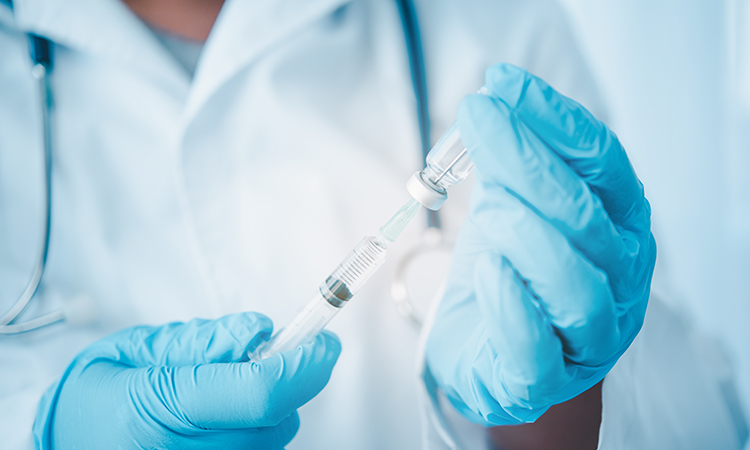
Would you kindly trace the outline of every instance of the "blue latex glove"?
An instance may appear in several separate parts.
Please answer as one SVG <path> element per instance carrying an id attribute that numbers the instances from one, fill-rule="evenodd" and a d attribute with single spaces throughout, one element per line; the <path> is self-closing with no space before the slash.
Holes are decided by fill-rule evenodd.
<path id="1" fill-rule="evenodd" d="M 295 410 L 310 400 L 325 386 L 340 352 L 340 343 L 333 334 L 321 333 L 313 342 L 258 362 L 247 362 L 246 353 L 271 335 L 272 322 L 264 316 L 252 312 L 227 316 L 213 321 L 199 320 L 156 327 L 141 326 L 123 330 L 97 342 L 82 351 L 69 366 L 59 383 L 48 391 L 40 404 L 34 428 L 37 449 L 141 449 L 145 448 L 204 449 L 278 449 L 287 444 L 295 435 L 300 423 Z"/>
<path id="2" fill-rule="evenodd" d="M 634 339 L 643 324 L 657 249 L 650 229 L 650 206 L 644 196 L 643 188 L 615 134 L 580 105 L 558 93 L 541 80 L 510 64 L 488 68 L 485 81 L 491 95 L 470 95 L 461 103 L 457 117 L 462 139 L 476 165 L 476 184 L 472 193 L 469 217 L 457 240 L 448 283 L 427 346 L 427 363 L 434 377 L 453 405 L 468 419 L 484 425 L 500 425 L 534 421 L 552 405 L 569 400 L 601 381 Z"/>

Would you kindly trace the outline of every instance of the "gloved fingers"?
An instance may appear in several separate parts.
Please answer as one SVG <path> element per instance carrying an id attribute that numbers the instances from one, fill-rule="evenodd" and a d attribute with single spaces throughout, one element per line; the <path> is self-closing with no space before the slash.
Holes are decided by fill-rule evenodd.
<path id="1" fill-rule="evenodd" d="M 173 323 L 157 327 L 143 326 L 130 328 L 114 334 L 95 344 L 87 353 L 88 358 L 106 358 L 131 367 L 164 366 L 192 366 L 198 364 L 229 362 L 246 360 L 246 353 L 252 350 L 269 337 L 274 326 L 269 318 L 259 313 L 245 312 L 225 316 L 215 320 L 194 319 L 186 323 Z"/>
<path id="2" fill-rule="evenodd" d="M 501 99 L 518 119 L 526 124 L 554 152 L 585 181 L 602 201 L 607 212 L 616 225 L 632 231 L 648 231 L 650 227 L 650 207 L 644 196 L 643 186 L 637 177 L 624 150 L 615 134 L 580 104 L 560 94 L 542 80 L 517 67 L 507 64 L 498 64 L 486 70 L 486 86 L 492 94 Z"/>
<path id="3" fill-rule="evenodd" d="M 218 444 L 215 448 L 219 450 L 230 450 L 234 449 L 241 450 L 255 449 L 282 450 L 295 436 L 299 428 L 300 422 L 296 411 L 275 426 L 238 430 L 222 431 L 210 430 L 199 430 L 191 437 L 191 441 L 205 441 L 207 445 L 195 448 L 211 448 L 210 443 Z M 217 434 L 222 435 L 217 438 Z"/>
<path id="4" fill-rule="evenodd" d="M 248 445 L 244 448 L 282 449 L 295 437 L 300 425 L 300 420 L 297 411 L 294 411 L 277 425 L 272 427 L 264 427 L 246 431 L 251 436 L 248 436 Z"/>
<path id="5" fill-rule="evenodd" d="M 499 99 L 478 95 L 465 98 L 459 109 L 458 119 L 463 141 L 467 146 L 476 165 L 477 178 L 488 196 L 493 194 L 492 186 L 503 187 L 521 199 L 541 216 L 548 220 L 587 258 L 610 275 L 615 283 L 628 272 L 634 258 L 621 235 L 610 219 L 601 201 L 581 178 L 555 154 Z"/>
<path id="6" fill-rule="evenodd" d="M 473 204 L 473 211 L 466 226 L 473 227 L 476 235 L 484 235 L 489 245 L 506 258 L 525 281 L 526 286 L 534 296 L 561 338 L 565 354 L 571 361 L 588 366 L 596 366 L 609 359 L 619 350 L 621 343 L 615 301 L 605 273 L 592 264 L 574 248 L 557 229 L 537 215 L 516 198 L 499 188 L 494 188 L 492 195 L 479 195 L 482 200 Z M 476 269 L 475 280 L 491 280 L 497 277 L 498 271 L 484 265 L 485 270 Z"/>
<path id="7" fill-rule="evenodd" d="M 257 362 L 206 364 L 192 367 L 160 368 L 149 372 L 143 382 L 147 386 L 135 392 L 152 390 L 144 402 L 151 402 L 153 407 L 164 405 L 175 418 L 187 428 L 221 429 L 240 429 L 275 426 L 320 392 L 327 383 L 340 352 L 340 344 L 335 335 L 324 331 L 312 341 L 290 351 L 279 354 Z"/>
<path id="8" fill-rule="evenodd" d="M 571 378 L 566 369 L 562 345 L 542 310 L 536 305 L 523 281 L 515 272 L 509 261 L 496 252 L 487 252 L 477 260 L 475 277 L 476 297 L 489 339 L 477 357 L 493 360 L 492 380 L 488 384 L 494 395 L 507 412 L 517 419 L 526 422 L 535 420 L 541 415 Z"/>

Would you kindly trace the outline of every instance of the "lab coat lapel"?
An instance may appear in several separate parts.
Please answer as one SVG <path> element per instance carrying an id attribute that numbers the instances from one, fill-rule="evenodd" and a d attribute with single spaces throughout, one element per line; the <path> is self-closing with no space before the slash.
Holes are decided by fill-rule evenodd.
<path id="1" fill-rule="evenodd" d="M 197 69 L 185 113 L 185 124 L 189 123 L 200 109 L 223 84 L 270 48 L 278 44 L 297 30 L 335 10 L 350 0 L 227 0 L 207 41 Z"/>
<path id="2" fill-rule="evenodd" d="M 172 86 L 182 86 L 186 91 L 190 81 L 187 74 L 159 42 L 153 34 L 122 2 L 115 0 L 14 0 L 14 12 L 16 23 L 19 29 L 25 32 L 31 32 L 45 37 L 60 45 L 91 54 L 160 79 Z"/>

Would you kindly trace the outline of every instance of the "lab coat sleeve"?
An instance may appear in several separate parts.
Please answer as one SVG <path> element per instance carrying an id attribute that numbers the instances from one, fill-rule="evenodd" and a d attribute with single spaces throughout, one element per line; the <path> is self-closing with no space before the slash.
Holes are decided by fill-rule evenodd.
<path id="1" fill-rule="evenodd" d="M 656 296 L 652 295 L 642 331 L 605 380 L 602 392 L 603 407 L 599 441 L 599 448 L 603 450 L 657 449 L 694 450 L 710 448 L 732 450 L 742 448 L 748 436 L 747 422 L 738 400 L 731 367 L 720 344 L 697 331 L 688 318 L 670 308 Z"/>
<path id="2" fill-rule="evenodd" d="M 0 433 L 2 440 L 0 447 L 5 448 L 23 450 L 33 448 L 33 442 L 31 429 L 37 406 L 45 390 L 46 386 L 34 384 L 22 388 L 12 393 L 0 397 Z M 18 428 L 18 424 L 27 424 L 26 429 L 21 432 Z M 49 380 L 50 384 L 54 380 Z"/>
<path id="3" fill-rule="evenodd" d="M 603 450 L 699 450 L 709 448 L 728 450 L 740 450 L 748 438 L 748 425 L 736 395 L 731 368 L 720 345 L 697 332 L 687 319 L 669 308 L 658 298 L 652 296 L 642 331 L 604 381 L 602 392 L 602 422 L 600 428 L 598 449 Z M 482 427 L 465 420 L 453 409 L 437 387 L 428 367 L 424 363 L 419 372 L 423 419 L 424 449 L 452 449 L 487 448 Z M 425 328 L 424 341 L 429 330 Z"/>
<path id="4" fill-rule="evenodd" d="M 693 449 L 708 448 L 739 449 L 746 438 L 747 426 L 733 392 L 731 373 L 719 347 L 696 333 L 685 319 L 674 313 L 656 298 L 652 298 L 644 327 L 640 335 L 605 379 L 602 396 L 603 406 L 599 446 L 603 450 L 648 449 Z M 464 40 L 477 46 L 466 51 L 477 53 L 472 60 L 486 66 L 499 62 L 508 62 L 522 67 L 548 81 L 555 89 L 581 103 L 597 117 L 608 124 L 608 118 L 599 90 L 562 7 L 554 2 L 533 0 L 522 5 L 511 2 L 466 2 L 454 11 L 470 29 L 460 38 L 454 35 L 453 40 Z M 424 448 L 438 449 L 486 448 L 485 430 L 463 419 L 451 406 L 437 387 L 421 352 L 417 356 L 417 375 L 422 406 Z M 428 69 L 431 49 L 433 59 L 450 58 L 440 55 L 434 43 L 427 41 Z M 422 332 L 422 344 L 429 333 L 429 319 Z M 430 23 L 426 34 L 430 38 Z"/>
<path id="5" fill-rule="evenodd" d="M 23 450 L 35 448 L 32 433 L 38 408 L 43 396 L 60 378 L 74 357 L 80 350 L 101 337 L 105 332 L 94 327 L 81 327 L 73 328 L 64 324 L 58 324 L 29 333 L 1 337 L 0 343 L 0 448 L 5 449 Z"/>

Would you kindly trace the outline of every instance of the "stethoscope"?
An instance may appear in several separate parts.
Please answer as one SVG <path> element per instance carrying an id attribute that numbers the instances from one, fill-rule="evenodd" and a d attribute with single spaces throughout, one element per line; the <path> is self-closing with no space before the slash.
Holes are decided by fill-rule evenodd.
<path id="1" fill-rule="evenodd" d="M 43 228 L 40 248 L 31 277 L 24 290 L 11 309 L 0 318 L 0 334 L 14 334 L 37 329 L 64 320 L 71 322 L 87 322 L 91 313 L 91 301 L 85 297 L 77 297 L 68 306 L 27 321 L 15 322 L 40 289 L 46 266 L 50 240 L 51 218 L 53 140 L 51 118 L 54 106 L 50 78 L 54 65 L 53 44 L 49 39 L 29 33 L 29 56 L 32 63 L 31 75 L 36 81 L 40 99 L 43 138 L 44 168 Z M 426 77 L 421 39 L 416 13 L 412 0 L 396 0 L 405 38 L 411 78 L 416 101 L 416 113 L 419 127 L 422 157 L 426 158 L 430 150 L 430 126 Z M 407 269 L 418 256 L 431 251 L 449 249 L 443 238 L 438 211 L 427 210 L 427 227 L 419 244 L 413 248 L 397 263 L 391 289 L 391 294 L 399 313 L 416 327 L 420 328 L 423 320 L 412 303 L 406 281 Z M 12 8 L 12 2 L 0 0 Z"/>
<path id="2" fill-rule="evenodd" d="M 436 252 L 450 252 L 452 248 L 451 244 L 445 240 L 438 211 L 427 209 L 427 225 L 423 232 L 420 242 L 409 250 L 397 263 L 394 271 L 390 294 L 398 313 L 414 326 L 417 330 L 421 329 L 425 319 L 415 306 L 408 288 L 407 277 L 408 270 L 419 257 L 425 255 Z M 426 160 L 427 156 L 431 149 L 430 134 L 430 123 L 426 75 L 423 50 L 416 12 L 412 0 L 396 0 L 404 32 L 413 89 L 416 101 L 416 110 L 420 135 L 422 161 Z"/>
<path id="3" fill-rule="evenodd" d="M 49 247 L 51 220 L 52 167 L 52 143 L 51 116 L 53 105 L 52 94 L 49 77 L 53 67 L 52 45 L 50 41 L 40 36 L 29 34 L 29 55 L 32 62 L 31 76 L 36 80 L 40 97 L 44 156 L 44 169 L 43 226 L 40 250 L 35 262 L 32 275 L 24 291 L 10 310 L 0 318 L 0 334 L 13 334 L 36 329 L 64 319 L 65 315 L 62 309 L 54 311 L 31 320 L 19 323 L 13 323 L 28 305 L 31 300 L 39 290 L 46 266 Z"/>

